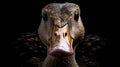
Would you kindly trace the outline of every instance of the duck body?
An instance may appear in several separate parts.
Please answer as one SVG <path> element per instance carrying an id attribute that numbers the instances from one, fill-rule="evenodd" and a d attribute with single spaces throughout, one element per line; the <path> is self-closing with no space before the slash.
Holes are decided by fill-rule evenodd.
<path id="1" fill-rule="evenodd" d="M 17 66 L 15 67 L 42 67 L 42 65 L 48 65 L 48 67 L 52 65 L 53 67 L 54 63 L 53 62 L 59 66 L 64 67 L 62 66 L 67 66 L 69 67 L 69 62 L 71 65 L 71 61 L 73 63 L 70 67 L 73 65 L 77 65 L 81 67 L 102 67 L 104 66 L 100 66 L 100 63 L 98 59 L 96 59 L 94 58 L 99 56 L 95 54 L 97 53 L 97 54 L 101 52 L 101 48 L 102 48 L 102 50 L 105 45 L 105 43 L 102 38 L 96 35 L 86 35 L 82 41 L 80 42 L 76 48 L 75 55 L 76 53 L 75 57 L 74 55 L 70 57 L 70 55 L 67 60 L 64 56 L 64 58 L 56 58 L 52 56 L 48 55 L 47 54 L 47 49 L 45 45 L 41 42 L 37 34 L 35 34 L 28 32 L 30 33 L 21 34 L 20 37 L 18 37 L 13 46 L 16 52 L 15 59 L 16 57 L 16 61 L 14 61 L 18 64 L 14 64 Z M 57 63 L 56 60 L 59 60 Z M 79 42 L 79 41 L 80 40 L 76 41 Z M 52 63 L 51 64 L 51 65 L 48 64 Z M 92 49 L 97 49 L 95 50 Z"/>

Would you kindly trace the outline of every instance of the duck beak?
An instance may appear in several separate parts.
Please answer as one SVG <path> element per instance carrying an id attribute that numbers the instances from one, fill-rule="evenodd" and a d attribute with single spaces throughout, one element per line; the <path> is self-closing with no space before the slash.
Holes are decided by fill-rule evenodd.
<path id="1" fill-rule="evenodd" d="M 55 26 L 53 28 L 52 36 L 50 40 L 50 45 L 49 54 L 56 57 L 67 56 L 69 56 L 73 54 L 73 50 L 72 46 L 73 40 L 70 34 L 70 30 L 68 24 L 63 27 L 62 28 Z"/>

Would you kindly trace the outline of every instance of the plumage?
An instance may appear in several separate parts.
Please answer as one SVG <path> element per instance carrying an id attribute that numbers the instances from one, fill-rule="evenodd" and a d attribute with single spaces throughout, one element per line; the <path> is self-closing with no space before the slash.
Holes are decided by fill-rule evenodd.
<path id="1" fill-rule="evenodd" d="M 21 34 L 21 36 L 17 38 L 17 39 L 14 43 L 14 48 L 16 52 L 16 59 L 17 67 L 25 67 L 27 66 L 32 67 L 36 67 L 40 65 L 42 65 L 43 62 L 46 57 L 47 53 L 46 55 L 47 50 L 46 46 L 41 42 L 37 34 L 35 34 L 28 32 L 30 33 Z M 98 52 L 99 54 L 99 50 L 100 51 L 104 48 L 105 44 L 105 41 L 100 37 L 96 35 L 86 35 L 82 41 L 83 42 L 79 43 L 77 48 L 76 49 L 76 55 L 75 57 L 77 62 L 79 66 L 84 67 L 100 67 L 100 63 L 99 60 L 96 60 L 98 59 L 93 57 L 97 56 L 95 57 L 99 56 L 95 54 Z M 37 48 L 39 49 L 35 49 L 31 50 L 30 48 L 36 48 L 35 44 L 36 45 L 37 44 L 38 45 Z M 96 50 L 94 51 L 92 51 L 92 48 L 96 48 Z M 38 53 L 33 51 L 36 50 L 38 51 Z M 102 48 L 97 48 L 98 46 Z M 30 40 L 31 39 L 33 40 Z"/>

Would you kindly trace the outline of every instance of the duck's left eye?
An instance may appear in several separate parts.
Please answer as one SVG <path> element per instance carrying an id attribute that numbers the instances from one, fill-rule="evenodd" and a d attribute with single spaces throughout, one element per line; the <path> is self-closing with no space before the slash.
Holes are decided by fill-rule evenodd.
<path id="1" fill-rule="evenodd" d="M 77 21 L 78 21 L 79 17 L 79 13 L 80 12 L 76 11 L 74 13 L 74 20 Z"/>
<path id="2" fill-rule="evenodd" d="M 46 21 L 48 21 L 48 15 L 46 14 L 43 15 L 43 20 Z"/>

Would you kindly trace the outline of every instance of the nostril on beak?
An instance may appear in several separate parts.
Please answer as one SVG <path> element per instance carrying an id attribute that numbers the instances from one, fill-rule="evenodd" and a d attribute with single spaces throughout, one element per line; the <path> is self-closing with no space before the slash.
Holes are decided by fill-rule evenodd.
<path id="1" fill-rule="evenodd" d="M 57 36 L 57 33 L 54 33 L 54 36 Z"/>
<path id="2" fill-rule="evenodd" d="M 66 37 L 67 36 L 67 32 L 65 32 L 64 34 L 63 32 L 63 37 Z"/>
<path id="3" fill-rule="evenodd" d="M 67 31 L 65 34 L 65 38 L 67 35 Z"/>

